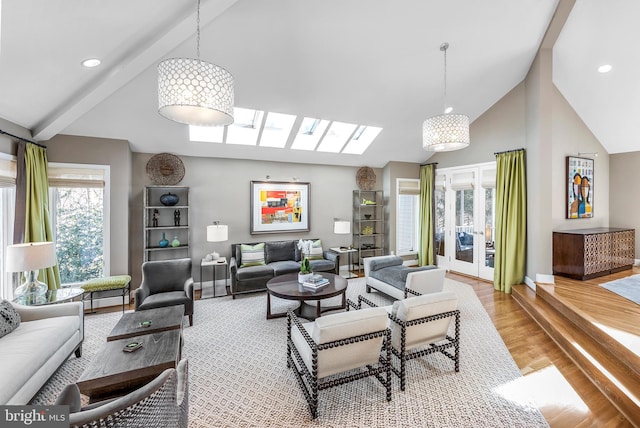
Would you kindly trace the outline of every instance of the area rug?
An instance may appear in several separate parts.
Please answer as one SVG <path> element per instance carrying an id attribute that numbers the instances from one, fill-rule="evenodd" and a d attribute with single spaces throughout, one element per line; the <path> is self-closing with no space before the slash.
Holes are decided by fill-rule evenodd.
<path id="1" fill-rule="evenodd" d="M 286 368 L 286 318 L 266 320 L 266 293 L 255 293 L 232 299 L 228 297 L 195 301 L 194 326 L 185 328 L 183 356 L 189 360 L 190 404 L 190 427 L 199 428 L 224 427 L 529 427 L 547 427 L 547 423 L 533 403 L 512 399 L 504 393 L 506 385 L 521 379 L 521 374 L 472 288 L 468 285 L 445 279 L 445 289 L 457 293 L 461 315 L 461 335 L 460 372 L 455 373 L 452 360 L 438 354 L 408 362 L 407 390 L 400 392 L 398 379 L 394 377 L 392 402 L 386 402 L 383 386 L 375 378 L 365 379 L 320 392 L 318 419 L 311 420 L 307 404 L 291 370 Z M 51 404 L 65 384 L 76 381 L 119 318 L 121 313 L 89 315 L 85 319 L 86 336 L 81 359 L 71 357 L 33 400 L 32 404 Z M 364 279 L 349 280 L 348 297 L 354 299 L 365 291 Z M 273 312 L 284 311 L 292 302 L 273 298 Z M 367 296 L 380 305 L 392 302 L 377 292 Z"/>
<path id="2" fill-rule="evenodd" d="M 640 304 L 640 274 L 636 274 L 631 276 L 601 284 L 602 287 L 627 299 L 637 304 Z"/>

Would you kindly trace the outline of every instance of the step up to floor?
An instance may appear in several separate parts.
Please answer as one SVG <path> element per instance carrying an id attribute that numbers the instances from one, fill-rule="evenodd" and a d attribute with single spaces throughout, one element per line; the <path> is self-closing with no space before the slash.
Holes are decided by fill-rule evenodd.
<path id="1" fill-rule="evenodd" d="M 638 370 L 640 358 L 619 344 L 611 337 L 602 337 L 606 333 L 593 326 L 593 321 L 582 317 L 579 310 L 554 297 L 552 293 L 537 294 L 526 285 L 513 286 L 512 296 L 545 331 L 612 403 L 634 426 L 640 427 L 640 374 Z"/>

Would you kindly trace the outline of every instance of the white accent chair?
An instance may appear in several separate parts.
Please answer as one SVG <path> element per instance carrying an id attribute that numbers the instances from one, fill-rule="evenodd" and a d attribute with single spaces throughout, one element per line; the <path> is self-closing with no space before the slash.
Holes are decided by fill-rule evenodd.
<path id="1" fill-rule="evenodd" d="M 395 256 L 374 256 L 376 257 L 363 258 L 366 288 L 368 294 L 374 289 L 387 295 L 395 299 L 403 299 L 407 298 L 409 294 L 418 295 L 443 291 L 443 287 L 446 269 L 434 267 L 427 267 L 415 268 L 403 266 L 402 258 Z"/>
<path id="2" fill-rule="evenodd" d="M 165 427 L 188 428 L 189 397 L 188 384 L 188 360 L 182 359 L 176 369 L 167 369 L 149 383 L 130 393 L 121 397 L 91 404 L 81 408 L 81 402 L 80 391 L 76 384 L 69 384 L 63 389 L 55 403 L 57 405 L 68 405 L 70 409 L 69 426 L 74 428 L 105 427 L 127 428 L 136 427 L 154 427 L 161 428 Z"/>
<path id="3" fill-rule="evenodd" d="M 313 322 L 303 323 L 290 309 L 287 313 L 287 366 L 293 369 L 309 407 L 313 419 L 317 418 L 318 398 L 319 391 L 370 376 L 374 376 L 385 386 L 387 402 L 391 400 L 391 389 L 390 342 L 391 332 L 387 327 L 388 321 L 387 312 L 382 308 L 367 308 L 362 310 L 332 314 L 318 318 Z M 345 372 L 342 376 L 331 376 Z"/>
<path id="4" fill-rule="evenodd" d="M 408 360 L 439 352 L 454 361 L 455 372 L 459 372 L 460 333 L 460 312 L 457 308 L 457 296 L 451 291 L 442 291 L 395 301 L 393 305 L 384 307 L 388 313 L 390 319 L 392 352 L 399 362 L 400 367 L 392 366 L 392 371 L 400 378 L 401 390 L 405 390 L 406 378 L 406 364 Z M 374 303 L 360 295 L 357 304 L 348 300 L 348 305 L 359 310 L 365 302 L 368 306 L 377 307 Z M 449 336 L 448 331 L 452 320 L 455 320 L 454 336 Z M 453 354 L 449 351 L 453 347 Z"/>

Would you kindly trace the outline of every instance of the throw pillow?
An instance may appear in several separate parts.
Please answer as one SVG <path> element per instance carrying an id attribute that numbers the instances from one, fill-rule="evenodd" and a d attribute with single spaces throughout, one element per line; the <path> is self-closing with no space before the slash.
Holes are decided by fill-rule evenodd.
<path id="1" fill-rule="evenodd" d="M 313 242 L 310 250 L 310 254 L 306 255 L 306 257 L 310 260 L 321 260 L 324 258 L 323 255 L 323 250 L 321 240 L 317 240 Z"/>
<path id="2" fill-rule="evenodd" d="M 256 266 L 265 265 L 265 258 L 264 251 L 265 243 L 260 243 L 255 245 L 241 244 L 241 267 Z"/>
<path id="3" fill-rule="evenodd" d="M 0 304 L 0 338 L 13 331 L 19 326 L 20 322 L 20 317 L 19 315 L 11 303 L 4 299 Z"/>

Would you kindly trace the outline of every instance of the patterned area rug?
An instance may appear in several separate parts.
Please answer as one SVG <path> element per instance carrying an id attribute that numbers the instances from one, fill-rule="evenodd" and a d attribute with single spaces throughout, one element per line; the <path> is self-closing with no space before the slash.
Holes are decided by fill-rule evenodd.
<path id="1" fill-rule="evenodd" d="M 228 297 L 195 301 L 194 326 L 184 328 L 184 357 L 189 358 L 190 384 L 190 427 L 199 428 L 222 427 L 542 427 L 549 426 L 535 405 L 512 400 L 502 392 L 509 389 L 509 384 L 521 378 L 521 374 L 484 309 L 470 286 L 446 279 L 445 288 L 458 294 L 461 313 L 461 353 L 460 372 L 454 373 L 452 361 L 440 354 L 408 362 L 408 381 L 406 391 L 400 392 L 398 379 L 394 377 L 394 389 L 391 403 L 386 401 L 383 386 L 375 379 L 365 379 L 320 392 L 318 419 L 311 420 L 307 405 L 292 371 L 286 367 L 286 318 L 266 320 L 266 293 L 256 293 L 232 299 Z M 86 316 L 86 336 L 81 360 L 72 356 L 33 400 L 32 404 L 51 404 L 64 385 L 78 378 L 119 318 L 119 313 Z M 348 296 L 353 300 L 365 292 L 364 279 L 349 280 Z M 293 303 L 273 298 L 273 312 L 283 311 Z M 378 304 L 387 304 L 391 301 L 376 292 L 367 296 Z"/>
<path id="2" fill-rule="evenodd" d="M 640 274 L 636 274 L 631 276 L 601 284 L 602 287 L 627 299 L 637 304 L 640 304 Z"/>

